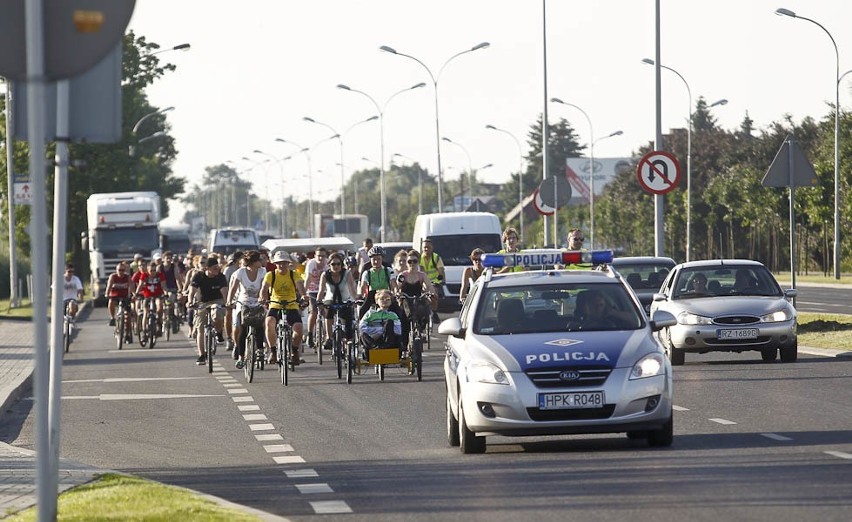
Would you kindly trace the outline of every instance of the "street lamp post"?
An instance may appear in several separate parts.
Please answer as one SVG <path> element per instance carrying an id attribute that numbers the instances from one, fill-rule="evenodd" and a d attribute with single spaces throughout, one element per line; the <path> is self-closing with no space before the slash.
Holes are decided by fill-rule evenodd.
<path id="1" fill-rule="evenodd" d="M 301 149 L 295 153 L 282 159 L 285 161 L 291 159 L 295 154 L 304 153 L 307 161 L 308 169 L 309 199 L 308 206 L 309 217 L 308 222 L 309 233 L 313 234 L 313 200 L 312 175 L 311 162 L 310 149 L 302 146 L 295 142 L 281 138 L 276 138 L 275 141 L 278 142 L 290 144 L 298 147 Z"/>
<path id="2" fill-rule="evenodd" d="M 132 129 L 132 135 L 136 135 L 142 123 L 146 120 L 156 115 L 165 113 L 171 111 L 175 109 L 175 107 L 171 106 L 151 112 L 145 115 L 138 120 Z"/>
<path id="3" fill-rule="evenodd" d="M 340 214 L 345 214 L 345 189 L 344 191 L 345 184 L 344 161 L 343 139 L 339 132 L 329 125 L 306 116 L 301 119 L 307 122 L 322 126 L 330 130 L 334 135 L 330 137 L 338 139 L 340 154 L 340 174 L 341 178 L 340 193 Z"/>
<path id="4" fill-rule="evenodd" d="M 484 128 L 496 131 L 506 134 L 513 139 L 517 147 L 520 160 L 519 166 L 518 177 L 519 189 L 518 194 L 520 225 L 520 238 L 522 245 L 524 241 L 524 219 L 523 196 L 523 185 L 522 181 L 523 175 L 523 164 L 524 166 L 523 154 L 520 142 L 515 135 L 508 131 L 494 126 L 495 125 L 487 124 Z"/>
<path id="5" fill-rule="evenodd" d="M 443 175 L 441 163 L 440 131 L 439 116 L 438 89 L 438 82 L 443 71 L 448 64 L 454 59 L 462 55 L 482 49 L 488 48 L 491 44 L 487 42 L 482 42 L 468 49 L 457 53 L 446 60 L 439 70 L 438 75 L 434 75 L 428 66 L 416 57 L 400 52 L 391 47 L 383 45 L 379 49 L 382 51 L 408 58 L 418 63 L 426 70 L 429 75 L 434 87 L 434 92 L 436 144 L 438 179 L 438 213 L 443 212 L 442 189 Z"/>
<path id="6" fill-rule="evenodd" d="M 605 136 L 598 138 L 591 142 L 590 149 L 590 245 L 593 250 L 595 246 L 594 232 L 595 228 L 595 214 L 594 210 L 595 194 L 595 188 L 594 173 L 595 169 L 594 156 L 594 147 L 597 142 L 609 138 L 622 135 L 624 131 L 620 130 L 617 130 Z"/>
<path id="7" fill-rule="evenodd" d="M 156 55 L 162 53 L 172 51 L 187 51 L 191 48 L 191 44 L 187 43 L 183 43 L 175 46 L 163 49 L 150 53 L 149 53 L 144 56 L 145 58 Z"/>
<path id="8" fill-rule="evenodd" d="M 463 151 L 467 158 L 468 162 L 468 185 L 470 189 L 471 177 L 473 173 L 471 157 L 468 151 L 464 146 L 459 143 L 454 141 L 447 137 L 442 137 L 442 140 L 448 143 L 450 143 L 458 147 Z M 461 192 L 461 196 L 462 204 L 464 205 L 465 194 L 464 185 L 463 175 L 460 176 Z"/>
<path id="9" fill-rule="evenodd" d="M 822 25 L 814 20 L 802 16 L 798 16 L 795 12 L 784 8 L 779 8 L 774 12 L 779 15 L 791 17 L 807 21 L 817 26 L 824 31 L 831 41 L 835 51 L 836 64 L 835 81 L 835 114 L 834 137 L 834 247 L 833 255 L 834 273 L 834 278 L 840 280 L 840 213 L 839 206 L 840 202 L 839 187 L 839 113 L 840 109 L 839 98 L 840 83 L 843 76 L 849 73 L 840 74 L 839 51 L 835 40 L 830 32 Z"/>
<path id="10" fill-rule="evenodd" d="M 386 206 L 385 175 L 384 163 L 385 159 L 384 146 L 384 112 L 390 101 L 398 95 L 411 90 L 424 87 L 426 83 L 419 83 L 408 88 L 402 89 L 394 93 L 385 102 L 381 107 L 374 98 L 365 92 L 357 89 L 352 88 L 344 84 L 338 84 L 336 88 L 360 94 L 370 100 L 377 110 L 380 124 L 380 224 L 380 241 L 384 242 L 386 234 Z"/>

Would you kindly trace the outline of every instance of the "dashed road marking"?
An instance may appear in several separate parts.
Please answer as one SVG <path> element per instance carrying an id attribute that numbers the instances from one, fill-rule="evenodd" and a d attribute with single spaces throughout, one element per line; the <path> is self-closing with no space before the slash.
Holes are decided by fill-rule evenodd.
<path id="1" fill-rule="evenodd" d="M 264 448 L 267 453 L 290 452 L 294 451 L 292 445 L 288 444 L 277 444 L 273 445 L 265 445 Z"/>
<path id="2" fill-rule="evenodd" d="M 243 416 L 244 420 L 249 421 L 255 421 L 268 420 L 267 416 L 266 415 L 261 413 L 256 413 L 258 414 L 244 414 Z"/>
<path id="3" fill-rule="evenodd" d="M 204 379 L 207 377 L 177 377 L 169 378 L 164 377 L 160 378 L 117 378 L 95 379 L 72 380 L 62 381 L 63 384 L 76 383 L 112 383 L 135 382 L 164 381 L 172 381 L 195 380 Z"/>
<path id="4" fill-rule="evenodd" d="M 255 436 L 257 441 L 272 441 L 283 440 L 283 436 L 279 434 L 256 434 Z"/>
<path id="5" fill-rule="evenodd" d="M 314 483 L 310 484 L 294 484 L 301 494 L 309 494 L 330 493 L 334 492 L 332 488 L 326 483 Z"/>
<path id="6" fill-rule="evenodd" d="M 673 405 L 672 408 L 676 411 L 690 411 L 689 408 L 686 408 L 681 406 Z"/>
<path id="7" fill-rule="evenodd" d="M 224 397 L 224 395 L 208 394 L 101 394 L 94 396 L 63 396 L 62 400 L 77 400 L 82 399 L 106 401 L 133 400 L 148 400 L 171 399 L 197 398 Z"/>
<path id="8" fill-rule="evenodd" d="M 838 451 L 826 451 L 825 453 L 829 455 L 848 460 L 852 460 L 852 454 Z"/>
<path id="9" fill-rule="evenodd" d="M 248 393 L 248 389 L 243 388 L 235 389 L 237 388 L 233 388 L 227 390 L 229 394 L 239 394 Z"/>
<path id="10" fill-rule="evenodd" d="M 249 396 L 241 396 L 239 397 L 232 397 L 233 402 L 237 403 L 242 402 L 254 402 L 254 401 L 253 397 Z"/>
<path id="11" fill-rule="evenodd" d="M 223 383 L 223 387 L 228 388 L 233 388 L 242 387 L 243 385 L 239 383 L 235 382 L 233 383 Z"/>
<path id="12" fill-rule="evenodd" d="M 794 440 L 792 438 L 777 434 L 773 433 L 762 433 L 761 436 L 762 436 L 769 439 L 777 441 L 790 441 Z"/>
<path id="13" fill-rule="evenodd" d="M 273 458 L 274 462 L 278 464 L 302 464 L 306 461 L 300 456 L 277 456 Z"/>
<path id="14" fill-rule="evenodd" d="M 265 423 L 263 424 L 253 424 L 249 425 L 251 431 L 258 431 L 273 430 L 274 428 L 273 424 L 269 423 Z"/>
<path id="15" fill-rule="evenodd" d="M 709 420 L 723 425 L 736 425 L 737 423 L 733 421 L 728 420 L 719 418 L 711 418 L 707 420 Z"/>
<path id="16" fill-rule="evenodd" d="M 286 476 L 289 478 L 311 478 L 318 477 L 318 473 L 313 469 L 308 468 L 304 469 L 300 469 L 296 470 L 285 471 Z"/>
<path id="17" fill-rule="evenodd" d="M 352 510 L 345 501 L 320 501 L 316 502 L 310 502 L 310 503 L 316 514 L 335 514 L 352 513 Z"/>
<path id="18" fill-rule="evenodd" d="M 238 407 L 239 411 L 257 411 L 261 408 L 260 407 L 259 405 L 239 405 Z"/>

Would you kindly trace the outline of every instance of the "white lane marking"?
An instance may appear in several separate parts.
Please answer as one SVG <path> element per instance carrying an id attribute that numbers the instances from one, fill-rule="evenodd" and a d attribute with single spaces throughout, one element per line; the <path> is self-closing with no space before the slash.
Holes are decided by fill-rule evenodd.
<path id="1" fill-rule="evenodd" d="M 681 406 L 673 405 L 672 408 L 676 411 L 690 411 L 689 409 Z"/>
<path id="2" fill-rule="evenodd" d="M 777 434 L 773 433 L 762 433 L 761 436 L 762 436 L 769 439 L 779 441 L 790 441 L 794 440 L 792 438 Z"/>
<path id="3" fill-rule="evenodd" d="M 826 451 L 825 453 L 829 455 L 848 460 L 852 460 L 852 454 L 838 451 Z"/>
<path id="4" fill-rule="evenodd" d="M 244 384 L 233 382 L 235 383 L 223 383 L 223 387 L 228 388 L 242 387 L 243 385 Z"/>
<path id="5" fill-rule="evenodd" d="M 255 436 L 257 441 L 276 441 L 283 440 L 283 436 L 279 434 L 256 434 Z"/>
<path id="6" fill-rule="evenodd" d="M 171 381 L 194 380 L 204 379 L 206 377 L 177 377 L 173 378 L 118 378 L 96 379 L 72 380 L 62 381 L 63 384 L 74 383 L 112 383 L 135 382 L 162 381 Z"/>
<path id="7" fill-rule="evenodd" d="M 733 421 L 728 420 L 719 418 L 711 418 L 707 420 L 709 420 L 723 425 L 736 425 L 737 423 Z"/>
<path id="8" fill-rule="evenodd" d="M 352 513 L 352 510 L 345 501 L 321 501 L 317 502 L 310 502 L 310 503 L 316 514 L 335 514 Z"/>
<path id="9" fill-rule="evenodd" d="M 302 457 L 298 456 L 277 456 L 272 459 L 278 464 L 302 464 L 306 462 Z"/>
<path id="10" fill-rule="evenodd" d="M 291 452 L 295 451 L 290 444 L 275 444 L 273 445 L 265 445 L 264 448 L 267 453 Z"/>
<path id="11" fill-rule="evenodd" d="M 263 424 L 255 424 L 249 425 L 251 431 L 256 431 L 273 430 L 274 428 L 273 424 L 269 423 L 265 423 Z"/>
<path id="12" fill-rule="evenodd" d="M 244 414 L 243 416 L 244 420 L 249 421 L 257 421 L 268 420 L 268 419 L 265 414 L 259 413 L 257 414 Z"/>
<path id="13" fill-rule="evenodd" d="M 238 407 L 239 411 L 257 411 L 261 408 L 260 407 L 259 405 L 239 405 Z"/>
<path id="14" fill-rule="evenodd" d="M 137 355 L 142 354 L 161 353 L 166 352 L 185 352 L 189 351 L 185 348 L 156 348 L 153 350 L 145 350 L 141 349 L 137 350 L 109 350 L 108 353 L 114 353 L 133 354 Z"/>
<path id="15" fill-rule="evenodd" d="M 307 469 L 302 469 L 287 471 L 284 472 L 288 478 L 309 478 L 318 477 L 318 473 L 314 469 L 306 468 Z"/>
<path id="16" fill-rule="evenodd" d="M 197 398 L 220 397 L 224 397 L 224 395 L 190 394 L 102 394 L 95 396 L 63 396 L 62 400 L 76 400 L 83 399 L 107 401 L 130 400 L 145 400 L 168 399 Z"/>
<path id="17" fill-rule="evenodd" d="M 294 484 L 301 494 L 309 494 L 330 493 L 334 492 L 330 486 L 326 483 L 315 483 L 311 484 Z"/>
<path id="18" fill-rule="evenodd" d="M 242 402 L 254 402 L 253 397 L 249 396 L 242 396 L 238 397 L 232 397 L 233 402 L 237 403 Z"/>
<path id="19" fill-rule="evenodd" d="M 227 390 L 229 394 L 239 394 L 248 393 L 247 389 L 243 388 L 238 388 L 240 389 L 229 389 Z"/>

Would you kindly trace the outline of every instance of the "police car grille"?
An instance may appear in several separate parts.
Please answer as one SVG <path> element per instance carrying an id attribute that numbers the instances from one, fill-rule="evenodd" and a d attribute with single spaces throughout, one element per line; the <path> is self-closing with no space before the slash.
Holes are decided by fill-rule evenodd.
<path id="1" fill-rule="evenodd" d="M 553 421 L 576 420 L 605 419 L 611 417 L 615 408 L 615 404 L 609 404 L 602 408 L 588 409 L 571 409 L 549 410 L 542 410 L 538 408 L 527 408 L 528 416 L 534 421 Z"/>
<path id="2" fill-rule="evenodd" d="M 581 369 L 569 368 L 557 368 L 559 369 L 533 370 L 529 370 L 525 372 L 529 379 L 539 388 L 572 388 L 596 386 L 602 385 L 606 380 L 612 370 L 608 368 L 585 368 Z M 572 372 L 575 371 L 579 373 L 580 377 L 574 380 L 564 380 L 560 378 L 560 374 L 566 371 Z"/>

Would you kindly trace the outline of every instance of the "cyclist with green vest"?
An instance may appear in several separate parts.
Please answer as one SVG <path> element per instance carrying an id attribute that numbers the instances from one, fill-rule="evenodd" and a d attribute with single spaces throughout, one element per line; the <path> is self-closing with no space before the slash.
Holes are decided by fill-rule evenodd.
<path id="1" fill-rule="evenodd" d="M 367 253 L 370 260 L 370 269 L 363 272 L 359 284 L 359 294 L 366 295 L 363 303 L 359 309 L 359 321 L 376 304 L 375 295 L 378 290 L 388 290 L 395 294 L 398 285 L 392 274 L 391 269 L 383 265 L 385 250 L 380 246 L 372 246 Z M 407 345 L 408 332 L 406 316 L 397 303 L 393 302 L 390 306 L 390 310 L 397 314 L 402 320 L 402 328 L 403 346 Z"/>
<path id="2" fill-rule="evenodd" d="M 438 303 L 440 298 L 444 297 L 443 285 L 445 280 L 445 271 L 444 264 L 440 256 L 433 251 L 433 245 L 431 239 L 427 238 L 422 240 L 421 251 L 422 249 L 421 260 L 421 267 L 434 287 L 435 293 L 437 298 L 432 301 L 432 307 L 433 315 L 432 320 L 435 325 L 441 321 L 436 312 Z"/>

